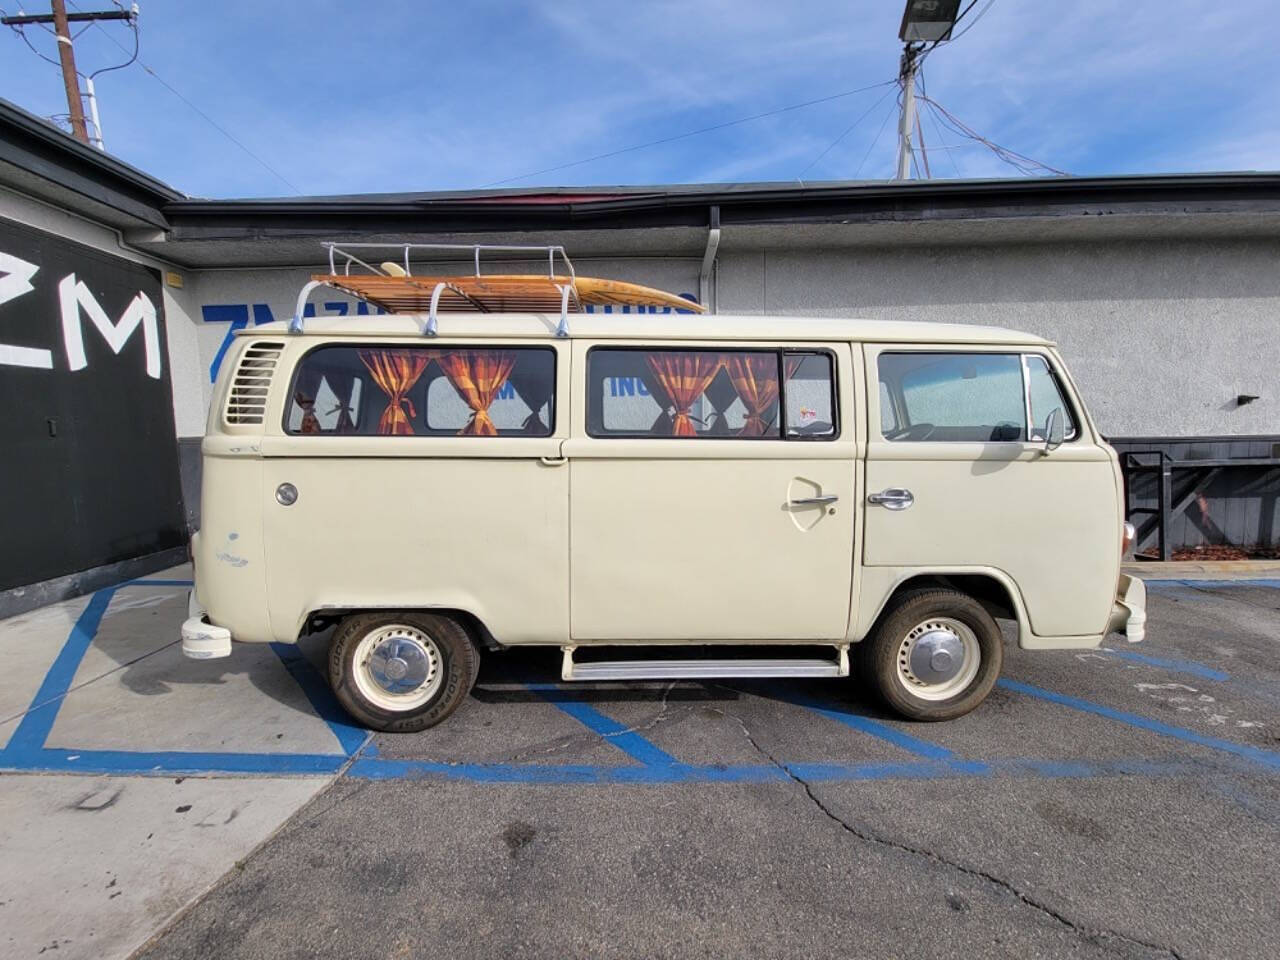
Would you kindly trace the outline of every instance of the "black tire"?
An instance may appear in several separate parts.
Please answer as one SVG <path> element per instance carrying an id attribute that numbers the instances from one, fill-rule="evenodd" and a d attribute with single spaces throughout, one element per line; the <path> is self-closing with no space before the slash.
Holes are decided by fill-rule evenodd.
<path id="1" fill-rule="evenodd" d="M 456 620 L 443 615 L 415 612 L 381 612 L 351 616 L 340 622 L 331 639 L 328 662 L 330 684 L 339 702 L 362 725 L 382 732 L 415 732 L 431 727 L 447 718 L 466 698 L 474 684 L 479 667 L 479 653 L 468 632 Z M 439 656 L 439 684 L 427 700 L 399 709 L 377 702 L 364 692 L 356 676 L 355 658 L 363 640 L 370 635 L 393 626 L 404 626 L 420 632 L 430 640 Z"/>
<path id="2" fill-rule="evenodd" d="M 999 676 L 1002 664 L 1003 640 L 999 628 L 992 617 L 975 599 L 959 591 L 941 588 L 923 588 L 904 595 L 891 610 L 885 611 L 869 636 L 858 645 L 861 674 L 888 707 L 899 715 L 913 720 L 936 721 L 952 719 L 970 712 L 986 698 Z M 914 694 L 900 672 L 899 660 L 909 633 L 935 617 L 951 619 L 968 628 L 976 641 L 979 659 L 976 672 L 968 683 L 945 699 L 932 699 Z"/>

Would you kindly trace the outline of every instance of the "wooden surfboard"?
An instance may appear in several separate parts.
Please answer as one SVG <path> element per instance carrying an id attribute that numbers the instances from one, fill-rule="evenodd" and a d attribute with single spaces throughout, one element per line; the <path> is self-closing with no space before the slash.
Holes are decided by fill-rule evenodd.
<path id="1" fill-rule="evenodd" d="M 441 312 L 485 312 L 560 313 L 562 299 L 561 288 L 570 285 L 569 309 L 578 313 L 584 305 L 630 306 L 655 306 L 700 313 L 706 312 L 704 306 L 674 294 L 630 282 L 588 277 L 518 275 L 404 276 L 360 275 L 315 275 L 314 280 L 355 295 L 392 313 L 420 313 L 429 310 L 432 295 L 439 284 L 446 284 L 438 301 Z"/>

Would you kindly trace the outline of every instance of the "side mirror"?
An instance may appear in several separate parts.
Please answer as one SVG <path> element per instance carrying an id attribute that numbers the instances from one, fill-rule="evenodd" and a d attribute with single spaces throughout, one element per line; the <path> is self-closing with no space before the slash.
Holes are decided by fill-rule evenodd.
<path id="1" fill-rule="evenodd" d="M 1063 443 L 1065 435 L 1064 418 L 1061 408 L 1055 408 L 1049 413 L 1044 430 L 1043 453 L 1048 453 L 1058 448 Z"/>

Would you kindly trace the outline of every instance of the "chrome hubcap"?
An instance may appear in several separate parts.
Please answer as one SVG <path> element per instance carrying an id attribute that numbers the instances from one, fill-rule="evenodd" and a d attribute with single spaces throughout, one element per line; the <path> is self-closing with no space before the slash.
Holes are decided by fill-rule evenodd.
<path id="1" fill-rule="evenodd" d="M 964 659 L 963 647 L 960 638 L 949 630 L 934 628 L 920 635 L 911 648 L 909 662 L 911 673 L 924 683 L 940 683 L 952 679 L 961 669 Z"/>
<path id="2" fill-rule="evenodd" d="M 952 618 L 941 617 L 922 622 L 907 633 L 898 649 L 897 674 L 899 682 L 914 696 L 929 700 L 944 700 L 961 693 L 976 677 L 980 661 L 980 651 L 975 632 L 965 624 Z"/>
<path id="3" fill-rule="evenodd" d="M 414 627 L 402 624 L 393 624 L 372 631 L 361 640 L 356 652 L 354 678 L 362 694 L 377 705 L 389 710 L 408 710 L 423 704 L 433 696 L 441 684 L 442 668 L 440 651 L 431 637 Z"/>

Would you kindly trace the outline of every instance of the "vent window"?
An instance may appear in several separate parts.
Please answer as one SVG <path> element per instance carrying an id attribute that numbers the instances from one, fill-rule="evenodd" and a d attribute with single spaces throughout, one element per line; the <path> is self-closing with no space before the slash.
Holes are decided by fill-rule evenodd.
<path id="1" fill-rule="evenodd" d="M 279 342 L 258 341 L 250 344 L 242 355 L 232 382 L 225 411 L 225 421 L 232 425 L 263 424 L 264 417 L 271 380 L 276 369 L 284 344 Z"/>

